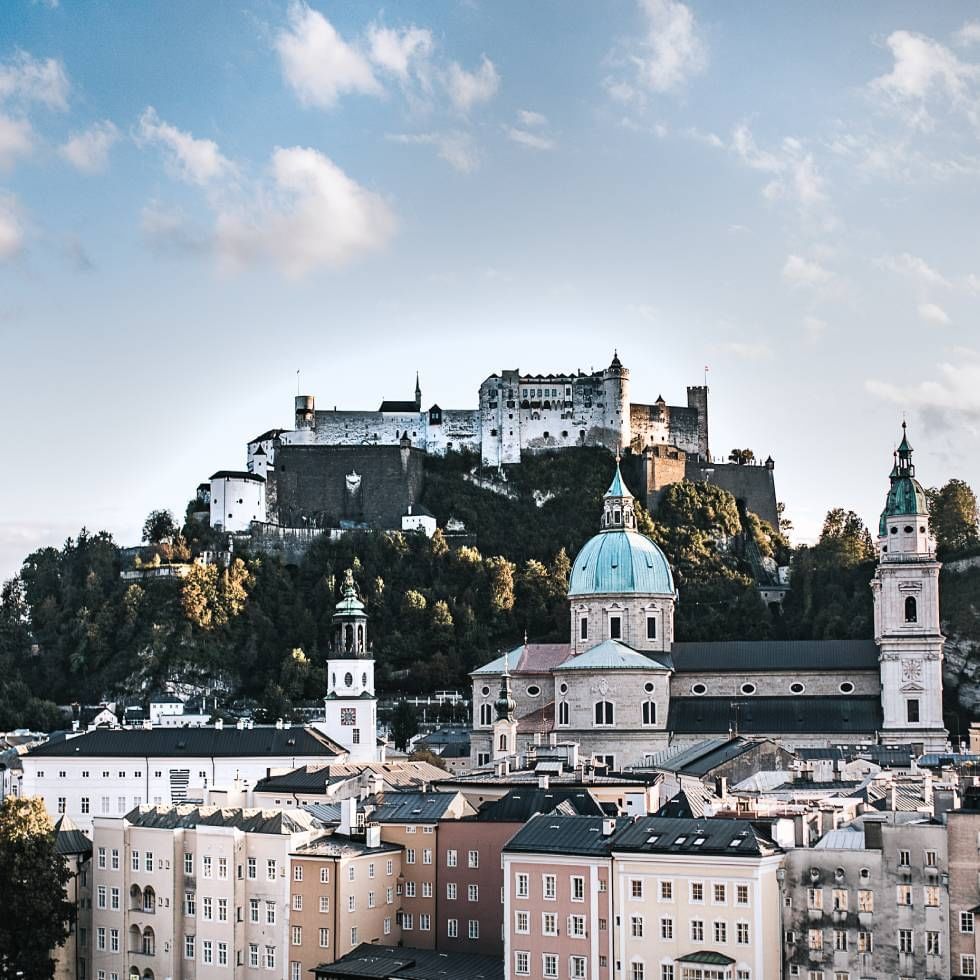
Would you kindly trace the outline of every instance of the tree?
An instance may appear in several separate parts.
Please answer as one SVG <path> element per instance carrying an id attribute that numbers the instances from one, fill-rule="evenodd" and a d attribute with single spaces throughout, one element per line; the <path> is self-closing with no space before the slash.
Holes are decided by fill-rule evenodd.
<path id="1" fill-rule="evenodd" d="M 396 705 L 391 718 L 391 732 L 396 748 L 404 751 L 410 741 L 418 732 L 418 717 L 415 707 L 406 700 L 402 700 Z"/>
<path id="2" fill-rule="evenodd" d="M 75 917 L 75 907 L 66 899 L 66 887 L 72 876 L 64 857 L 57 853 L 54 833 L 42 799 L 30 797 L 19 798 L 8 796 L 0 807 L 0 892 L 4 897 L 4 914 L 0 919 L 0 973 L 4 976 L 22 976 L 31 980 L 46 980 L 53 976 L 54 964 L 50 954 L 66 941 Z"/>
<path id="3" fill-rule="evenodd" d="M 728 460 L 739 465 L 745 465 L 752 462 L 755 458 L 754 451 L 748 448 L 740 449 L 735 449 L 731 450 Z"/>
<path id="4" fill-rule="evenodd" d="M 424 747 L 415 750 L 408 757 L 409 761 L 416 762 L 424 762 L 441 769 L 445 770 L 445 766 L 440 757 L 429 749 Z"/>
<path id="5" fill-rule="evenodd" d="M 927 490 L 931 531 L 936 536 L 938 550 L 944 555 L 972 549 L 980 546 L 980 535 L 978 531 L 978 505 L 976 496 L 968 484 L 958 479 L 951 479 L 941 488 Z"/>
<path id="6" fill-rule="evenodd" d="M 179 534 L 179 528 L 171 511 L 167 510 L 152 510 L 143 524 L 142 540 L 150 544 L 159 544 L 163 542 L 173 542 Z"/>

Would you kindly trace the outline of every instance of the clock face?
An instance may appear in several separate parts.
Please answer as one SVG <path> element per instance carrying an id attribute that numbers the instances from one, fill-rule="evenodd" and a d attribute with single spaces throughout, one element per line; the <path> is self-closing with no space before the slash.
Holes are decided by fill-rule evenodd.
<path id="1" fill-rule="evenodd" d="M 904 681 L 911 681 L 921 679 L 922 671 L 922 663 L 917 660 L 907 660 L 902 661 L 902 677 Z"/>
<path id="2" fill-rule="evenodd" d="M 341 710 L 341 724 L 344 726 L 354 726 L 356 723 L 356 708 L 343 707 Z"/>

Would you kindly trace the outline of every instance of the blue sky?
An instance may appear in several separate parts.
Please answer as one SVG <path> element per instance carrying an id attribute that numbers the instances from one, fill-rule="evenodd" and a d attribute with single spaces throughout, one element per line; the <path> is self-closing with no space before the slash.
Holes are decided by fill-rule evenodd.
<path id="1" fill-rule="evenodd" d="M 384 397 L 409 397 L 418 368 L 426 404 L 472 407 L 482 378 L 503 368 L 560 371 L 603 366 L 616 346 L 631 372 L 635 399 L 679 401 L 710 365 L 712 448 L 717 455 L 741 445 L 776 459 L 777 489 L 804 540 L 813 537 L 827 508 L 845 504 L 872 521 L 880 508 L 899 424 L 907 416 L 922 480 L 933 485 L 957 475 L 980 487 L 980 13 L 974 4 L 870 3 L 833 8 L 815 4 L 622 2 L 291 3 L 262 0 L 130 4 L 103 0 L 5 0 L 0 9 L 0 405 L 7 432 L 6 479 L 0 483 L 0 578 L 13 573 L 25 553 L 88 526 L 134 541 L 146 512 L 161 505 L 180 512 L 197 483 L 218 468 L 242 466 L 246 439 L 290 420 L 297 375 L 321 405 L 371 409 Z"/>

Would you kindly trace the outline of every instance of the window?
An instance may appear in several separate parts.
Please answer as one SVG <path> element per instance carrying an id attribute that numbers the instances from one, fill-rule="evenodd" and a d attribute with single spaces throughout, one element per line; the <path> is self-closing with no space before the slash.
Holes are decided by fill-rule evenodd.
<path id="1" fill-rule="evenodd" d="M 975 916 L 973 911 L 961 911 L 959 914 L 959 929 L 961 933 L 972 934 L 975 932 Z"/>
<path id="2" fill-rule="evenodd" d="M 635 938 L 642 938 L 644 933 L 644 917 L 641 915 L 631 915 L 630 920 L 631 936 Z"/>
<path id="3" fill-rule="evenodd" d="M 295 946 L 302 946 L 302 927 L 294 924 L 291 928 L 291 943 Z"/>
<path id="4" fill-rule="evenodd" d="M 567 701 L 561 701 L 558 705 L 558 724 L 561 726 L 569 726 L 569 706 Z"/>
<path id="5" fill-rule="evenodd" d="M 795 682 L 790 685 L 790 692 L 795 695 L 799 695 L 805 693 L 805 685 L 799 682 Z"/>
<path id="6" fill-rule="evenodd" d="M 898 929 L 898 947 L 900 953 L 912 953 L 914 941 L 913 932 L 911 929 Z"/>
<path id="7" fill-rule="evenodd" d="M 648 616 L 646 620 L 646 634 L 648 640 L 655 640 L 657 636 L 657 627 L 656 618 L 653 616 Z"/>
<path id="8" fill-rule="evenodd" d="M 276 903 L 272 901 L 266 901 L 266 920 L 267 924 L 275 924 L 276 920 Z"/>
<path id="9" fill-rule="evenodd" d="M 184 909 L 185 915 L 190 916 L 194 916 L 196 913 L 196 896 L 194 891 L 185 892 Z"/>
<path id="10" fill-rule="evenodd" d="M 551 874 L 546 874 L 542 876 L 542 895 L 545 900 L 555 900 L 557 897 L 557 879 L 555 875 Z"/>
<path id="11" fill-rule="evenodd" d="M 940 903 L 940 889 L 936 886 L 926 886 L 924 889 L 924 904 L 928 907 L 939 907 Z"/>
<path id="12" fill-rule="evenodd" d="M 545 978 L 558 978 L 558 955 L 551 953 L 544 953 L 542 956 L 542 973 Z"/>
<path id="13" fill-rule="evenodd" d="M 613 703 L 606 701 L 595 702 L 594 711 L 594 722 L 596 726 L 612 726 L 614 723 L 614 712 Z"/>
<path id="14" fill-rule="evenodd" d="M 320 870 L 320 883 L 329 883 L 329 867 L 322 867 Z"/>
<path id="15" fill-rule="evenodd" d="M 204 897 L 203 899 L 202 916 L 204 920 L 211 921 L 213 918 L 213 901 L 211 897 Z"/>
<path id="16" fill-rule="evenodd" d="M 630 980 L 645 980 L 645 967 L 642 961 L 634 961 L 631 965 L 631 971 Z"/>
<path id="17" fill-rule="evenodd" d="M 403 912 L 401 922 L 403 930 L 412 930 L 414 926 L 413 914 Z"/>
<path id="18" fill-rule="evenodd" d="M 661 980 L 675 980 L 675 973 L 673 964 L 661 964 Z"/>
<path id="19" fill-rule="evenodd" d="M 937 931 L 926 931 L 926 951 L 927 955 L 937 956 L 941 956 L 941 946 L 940 933 Z"/>
<path id="20" fill-rule="evenodd" d="M 737 923 L 736 930 L 736 942 L 741 945 L 748 945 L 750 941 L 749 923 L 742 921 Z"/>
<path id="21" fill-rule="evenodd" d="M 580 617 L 580 639 L 584 640 L 588 639 L 588 617 Z"/>
<path id="22" fill-rule="evenodd" d="M 267 945 L 265 948 L 265 964 L 267 969 L 275 969 L 276 961 L 276 947 Z"/>
<path id="23" fill-rule="evenodd" d="M 585 892 L 584 877 L 580 876 L 571 876 L 571 900 L 574 902 L 583 902 L 585 899 Z"/>
<path id="24" fill-rule="evenodd" d="M 807 909 L 818 910 L 823 910 L 823 891 L 819 888 L 808 888 L 807 893 Z"/>
<path id="25" fill-rule="evenodd" d="M 432 882 L 428 881 L 422 881 L 422 898 L 431 898 L 433 894 L 433 887 Z"/>
<path id="26" fill-rule="evenodd" d="M 110 891 L 110 908 L 117 911 L 120 907 L 120 891 L 118 887 L 112 887 Z"/>
<path id="27" fill-rule="evenodd" d="M 558 936 L 557 921 L 557 915 L 552 912 L 547 912 L 542 914 L 542 934 L 549 936 Z"/>
<path id="28" fill-rule="evenodd" d="M 218 898 L 218 921 L 227 921 L 228 913 L 228 903 L 226 898 Z"/>
<path id="29" fill-rule="evenodd" d="M 846 889 L 832 889 L 832 909 L 839 911 L 847 911 L 848 907 L 848 893 Z"/>
<path id="30" fill-rule="evenodd" d="M 319 913 L 329 913 L 329 896 L 325 895 L 321 895 L 319 898 Z"/>
<path id="31" fill-rule="evenodd" d="M 295 911 L 302 911 L 303 905 L 303 898 L 302 894 L 294 894 L 292 900 L 292 906 Z"/>
<path id="32" fill-rule="evenodd" d="M 348 911 L 352 912 L 356 911 L 356 899 L 355 895 L 351 894 L 348 897 Z"/>
<path id="33" fill-rule="evenodd" d="M 405 897 L 410 898 L 416 898 L 416 883 L 413 881 L 407 881 L 405 884 Z"/>
<path id="34" fill-rule="evenodd" d="M 228 946 L 226 942 L 218 942 L 218 966 L 228 966 Z"/>
<path id="35" fill-rule="evenodd" d="M 253 968 L 259 968 L 259 948 L 257 943 L 249 943 L 249 966 Z"/>
<path id="36" fill-rule="evenodd" d="M 666 940 L 672 940 L 674 937 L 674 925 L 672 917 L 666 916 L 661 918 L 660 923 L 660 927 L 661 939 Z"/>
<path id="37" fill-rule="evenodd" d="M 919 699 L 907 699 L 906 703 L 907 711 L 907 719 L 908 723 L 916 723 L 920 722 Z"/>
<path id="38" fill-rule="evenodd" d="M 249 900 L 250 908 L 250 914 L 249 921 L 255 923 L 259 923 L 259 899 L 253 898 Z"/>
<path id="39" fill-rule="evenodd" d="M 736 884 L 736 905 L 743 906 L 749 905 L 749 886 L 745 884 Z"/>
<path id="40" fill-rule="evenodd" d="M 267 862 L 267 880 L 275 880 L 277 875 L 277 863 L 275 859 L 269 859 Z"/>
<path id="41" fill-rule="evenodd" d="M 517 898 L 529 898 L 529 875 L 525 873 L 517 873 L 515 876 L 515 894 Z"/>
<path id="42" fill-rule="evenodd" d="M 858 931 L 858 952 L 865 953 L 873 953 L 873 936 L 871 932 L 867 931 Z"/>
<path id="43" fill-rule="evenodd" d="M 834 947 L 836 951 L 846 952 L 848 948 L 848 939 L 846 930 L 837 929 L 834 933 Z"/>
<path id="44" fill-rule="evenodd" d="M 716 920 L 714 923 L 714 943 L 727 943 L 727 922 L 720 920 Z"/>
<path id="45" fill-rule="evenodd" d="M 426 913 L 420 913 L 419 918 L 419 929 L 422 931 L 431 931 L 431 916 Z"/>
<path id="46" fill-rule="evenodd" d="M 529 912 L 523 910 L 515 911 L 515 933 L 528 934 L 530 931 L 530 917 Z"/>
<path id="47" fill-rule="evenodd" d="M 104 885 L 99 885 L 97 889 L 97 908 L 104 909 L 107 907 L 107 887 Z"/>
<path id="48" fill-rule="evenodd" d="M 469 884 L 467 890 L 467 898 L 469 902 L 477 902 L 479 898 L 478 884 Z"/>
<path id="49" fill-rule="evenodd" d="M 255 857 L 247 857 L 247 877 L 252 880 L 256 879 L 257 875 L 257 862 Z"/>
<path id="50" fill-rule="evenodd" d="M 206 964 L 211 964 L 213 961 L 213 942 L 209 940 L 202 941 L 202 962 Z"/>
<path id="51" fill-rule="evenodd" d="M 203 859 L 202 873 L 205 878 L 212 878 L 212 857 L 205 855 Z"/>
<path id="52" fill-rule="evenodd" d="M 585 938 L 586 934 L 585 925 L 585 915 L 570 915 L 568 918 L 568 934 L 570 938 Z"/>
<path id="53" fill-rule="evenodd" d="M 479 850 L 470 850 L 468 853 L 468 868 L 479 868 Z"/>
<path id="54" fill-rule="evenodd" d="M 103 869 L 107 868 L 106 859 L 106 847 L 99 847 L 97 855 L 97 864 L 98 868 Z"/>
<path id="55" fill-rule="evenodd" d="M 643 899 L 643 879 L 630 879 L 630 897 L 633 899 Z"/>
<path id="56" fill-rule="evenodd" d="M 415 849 L 411 848 L 407 848 L 405 852 L 406 864 L 416 864 L 416 854 Z"/>
<path id="57" fill-rule="evenodd" d="M 446 853 L 446 866 L 452 868 L 457 867 L 458 857 L 457 851 L 454 849 L 449 849 Z"/>
<path id="58" fill-rule="evenodd" d="M 704 924 L 702 920 L 691 920 L 690 929 L 691 940 L 695 942 L 704 942 Z"/>
<path id="59" fill-rule="evenodd" d="M 621 625 L 621 617 L 617 616 L 611 616 L 609 620 L 610 628 L 610 639 L 620 639 L 622 634 Z"/>
<path id="60" fill-rule="evenodd" d="M 917 623 L 917 606 L 916 599 L 910 596 L 905 599 L 905 623 Z"/>
<path id="61" fill-rule="evenodd" d="M 870 913 L 874 911 L 874 896 L 872 891 L 868 889 L 860 889 L 858 892 L 858 911 Z"/>
<path id="62" fill-rule="evenodd" d="M 81 797 L 81 814 L 90 814 L 90 797 Z"/>
<path id="63" fill-rule="evenodd" d="M 911 865 L 910 855 L 910 851 L 906 849 L 901 849 L 898 853 L 898 864 L 901 866 L 907 867 Z"/>
<path id="64" fill-rule="evenodd" d="M 976 976 L 976 963 L 975 956 L 971 954 L 961 954 L 960 961 L 960 972 L 962 976 L 968 977 L 972 977 Z"/>
<path id="65" fill-rule="evenodd" d="M 355 866 L 351 863 L 348 867 L 348 880 L 354 882 L 356 875 Z"/>
<path id="66" fill-rule="evenodd" d="M 823 931 L 820 929 L 808 929 L 808 949 L 812 951 L 819 951 L 823 949 Z"/>
<path id="67" fill-rule="evenodd" d="M 690 882 L 690 899 L 692 903 L 702 904 L 704 901 L 704 883 L 699 881 Z"/>
<path id="68" fill-rule="evenodd" d="M 515 973 L 518 975 L 530 975 L 530 954 L 525 951 L 515 951 Z"/>
<path id="69" fill-rule="evenodd" d="M 422 858 L 423 856 L 423 864 L 428 865 L 432 865 L 432 850 L 428 848 L 423 849 Z"/>
<path id="70" fill-rule="evenodd" d="M 195 936 L 191 935 L 186 935 L 184 942 L 184 958 L 193 960 L 195 956 Z"/>
<path id="71" fill-rule="evenodd" d="M 938 853 L 934 850 L 925 850 L 924 861 L 926 867 L 933 868 L 938 867 Z"/>
<path id="72" fill-rule="evenodd" d="M 470 919 L 468 922 L 468 938 L 472 940 L 479 939 L 479 921 L 475 919 Z"/>
<path id="73" fill-rule="evenodd" d="M 488 726 L 492 725 L 492 706 L 488 703 L 484 703 L 480 705 L 480 726 Z"/>
<path id="74" fill-rule="evenodd" d="M 456 900 L 457 896 L 457 885 L 454 881 L 447 884 L 446 889 L 446 896 L 447 900 Z"/>
<path id="75" fill-rule="evenodd" d="M 657 721 L 657 707 L 655 701 L 644 701 L 642 705 L 642 724 L 646 726 L 656 725 Z"/>
<path id="76" fill-rule="evenodd" d="M 727 903 L 727 891 L 725 883 L 714 883 L 712 890 L 712 903 L 718 905 L 723 905 Z"/>
<path id="77" fill-rule="evenodd" d="M 570 969 L 569 973 L 571 980 L 583 980 L 586 976 L 586 958 L 583 956 L 572 956 L 570 959 Z"/>

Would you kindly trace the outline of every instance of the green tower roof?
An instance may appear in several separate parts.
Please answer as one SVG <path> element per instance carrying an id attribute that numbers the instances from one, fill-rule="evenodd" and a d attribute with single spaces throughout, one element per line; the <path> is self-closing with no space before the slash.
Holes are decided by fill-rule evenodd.
<path id="1" fill-rule="evenodd" d="M 886 520 L 890 517 L 928 514 L 928 499 L 921 485 L 915 478 L 915 469 L 912 460 L 912 448 L 907 439 L 906 423 L 902 423 L 903 432 L 902 439 L 896 452 L 896 459 L 890 475 L 890 486 L 879 522 L 879 537 L 887 533 Z"/>

